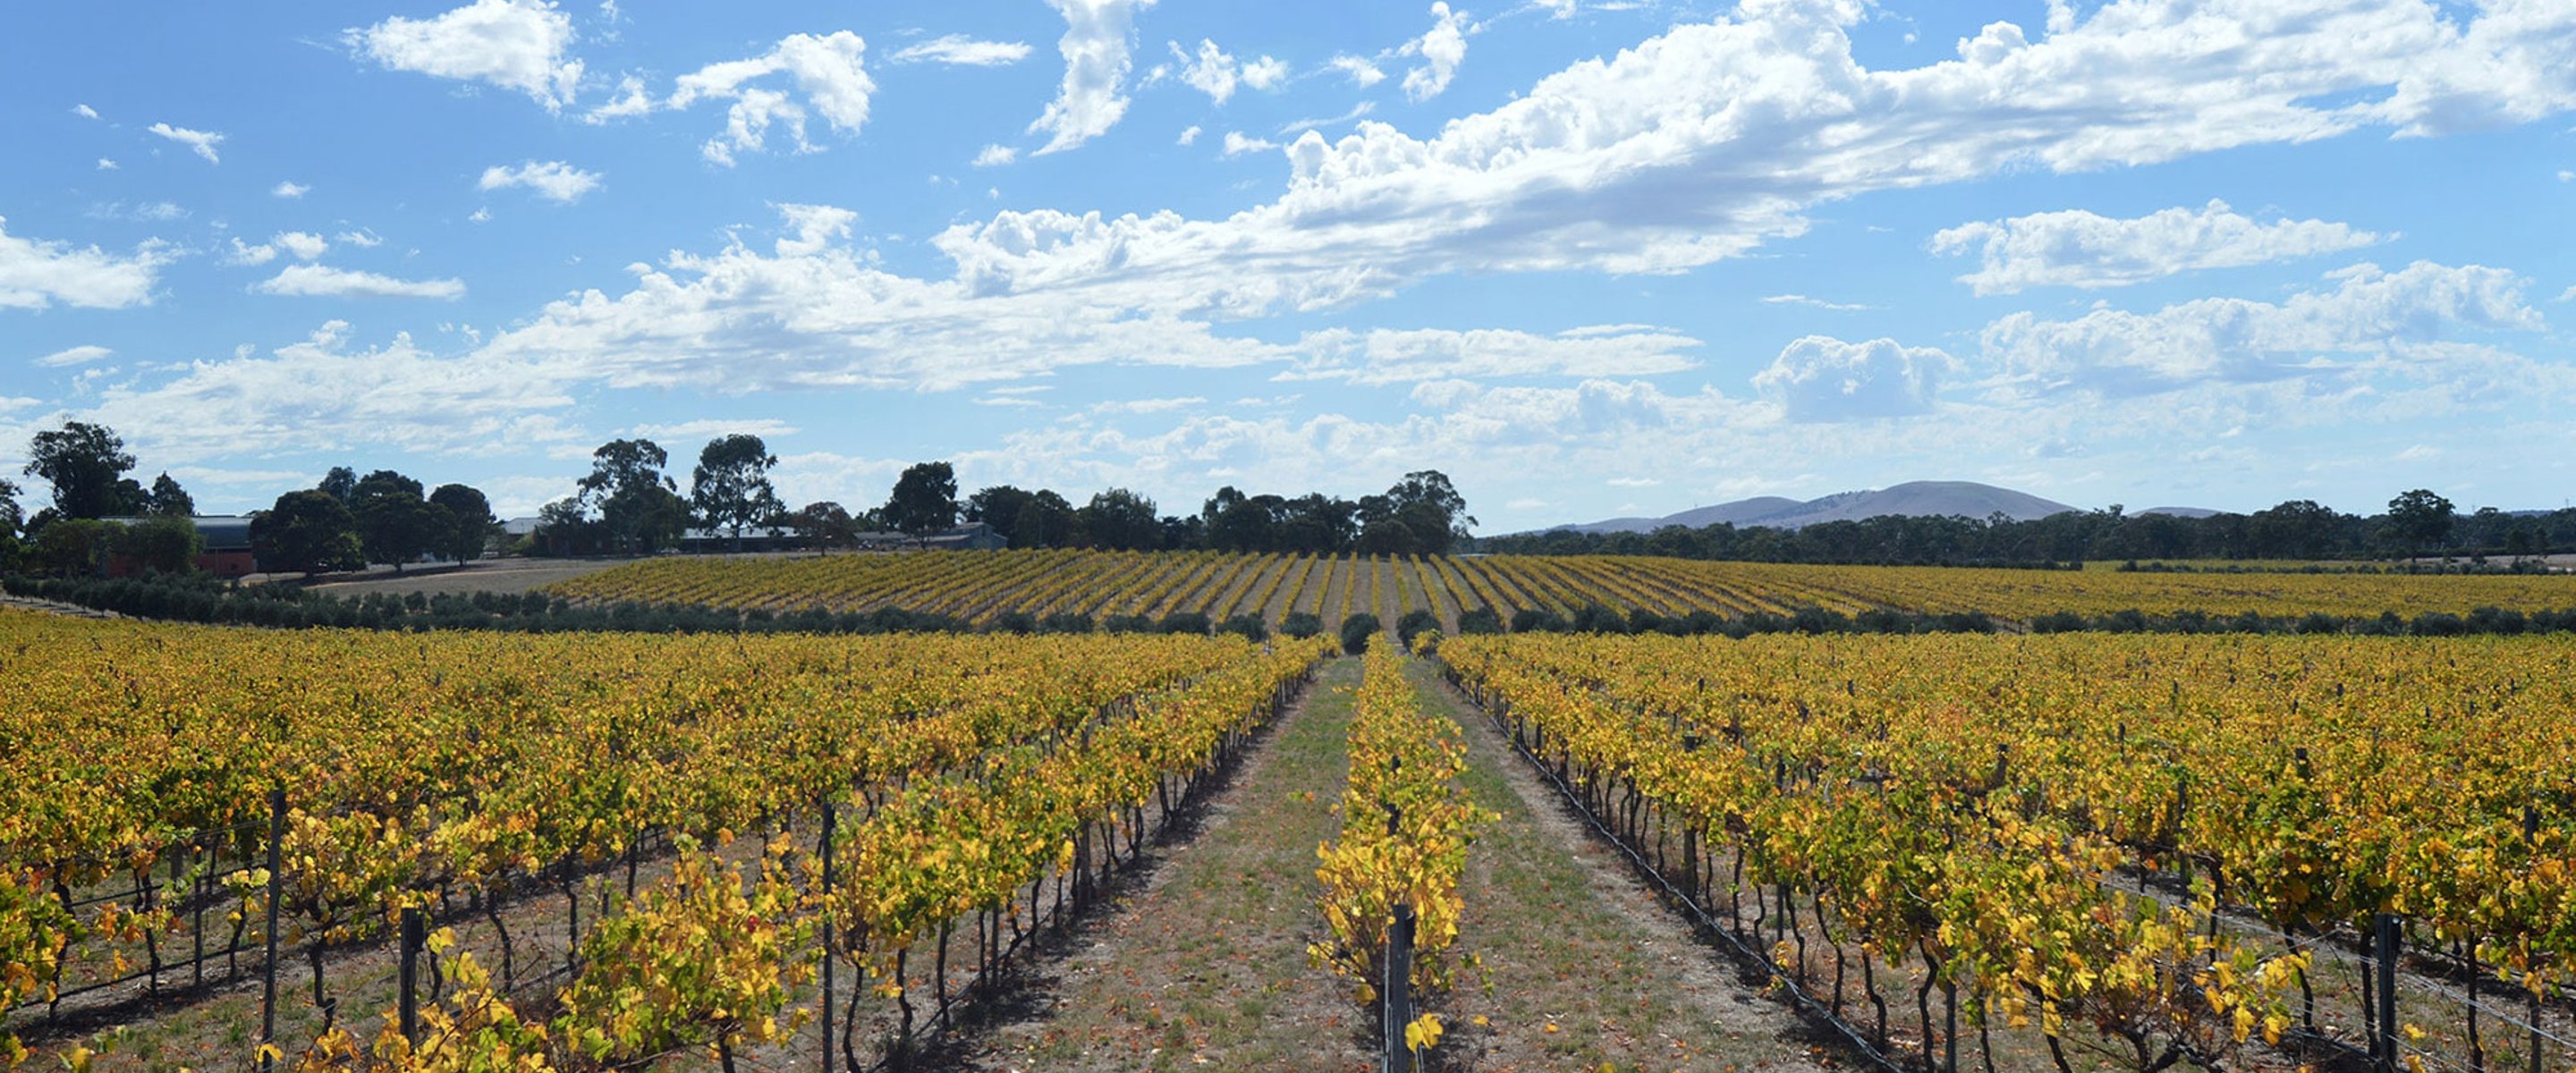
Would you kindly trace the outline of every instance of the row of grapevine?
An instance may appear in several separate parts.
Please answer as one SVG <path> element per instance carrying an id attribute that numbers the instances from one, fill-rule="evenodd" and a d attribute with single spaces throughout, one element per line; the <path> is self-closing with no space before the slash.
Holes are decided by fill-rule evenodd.
<path id="1" fill-rule="evenodd" d="M 1697 613 L 1729 618 L 1820 608 L 1849 616 L 1878 607 L 1928 615 L 1978 613 L 2015 623 L 2064 611 L 2093 617 L 2133 609 L 2156 617 L 2188 612 L 2290 619 L 2313 613 L 2345 617 L 2466 613 L 2483 606 L 2534 611 L 2576 605 L 2576 583 L 2562 576 L 2466 576 L 2141 573 L 1695 562 L 1645 557 L 1464 556 L 1460 557 L 1299 556 L 1205 552 L 1038 551 L 849 554 L 780 559 L 663 558 L 631 564 L 555 584 L 552 594 L 583 602 L 672 602 L 774 612 L 800 610 L 864 611 L 887 608 L 943 614 L 984 626 L 1007 614 L 1163 615 L 1196 611 L 1216 622 L 1235 614 L 1259 614 L 1274 630 L 1292 610 L 1316 614 L 1333 623 L 1359 611 L 1390 621 L 1417 607 L 1432 610 L 1453 634 L 1468 610 L 1489 610 L 1503 622 L 1526 610 L 1571 618 L 1589 606 L 1679 619 Z"/>
<path id="2" fill-rule="evenodd" d="M 1434 1014 L 1411 1015 L 1413 995 L 1447 990 L 1455 969 L 1452 953 L 1463 905 L 1457 888 L 1476 829 L 1495 818 L 1469 801 L 1456 780 L 1466 767 L 1466 747 L 1458 724 L 1421 706 L 1390 637 L 1369 646 L 1348 741 L 1349 777 L 1340 805 L 1343 833 L 1318 849 L 1322 910 L 1330 938 L 1309 948 L 1313 961 L 1354 982 L 1361 1002 L 1382 1008 L 1388 1047 L 1416 1053 L 1436 1044 L 1443 1028 Z"/>
<path id="3" fill-rule="evenodd" d="M 2568 1011 L 2547 1006 L 2576 970 L 2575 774 L 2562 749 L 2576 688 L 2576 647 L 2549 639 L 2387 643 L 2325 638 L 1766 638 L 1734 645 L 1651 638 L 1454 638 L 1441 647 L 1454 675 L 1611 826 L 1731 929 L 1774 932 L 1784 976 L 1829 953 L 1839 1009 L 1845 956 L 1856 947 L 1865 979 L 1888 968 L 1914 974 L 1923 1060 L 1958 1031 L 1935 1024 L 1925 997 L 1937 991 L 1964 1006 L 1973 1024 L 2037 1022 L 2049 1046 L 2102 1039 L 2124 1063 L 2217 1062 L 2255 1033 L 2328 1050 L 2357 1041 L 2383 1053 L 2483 1069 L 2492 1059 L 2576 1061 L 2557 1043 Z M 2327 986 L 2334 969 L 2410 959 L 2408 1006 L 2369 974 Z M 2360 994 L 2355 1016 L 2318 1016 L 2319 990 Z"/>
<path id="4" fill-rule="evenodd" d="M 630 861 L 641 848 L 783 824 L 841 786 L 878 805 L 946 772 L 989 771 L 993 757 L 1021 749 L 1053 752 L 1162 694 L 1258 657 L 1242 642 L 1184 638 L 1060 638 L 1041 644 L 996 637 L 857 638 L 406 635 L 249 631 L 77 622 L 12 613 L 0 616 L 0 639 L 20 655 L 0 668 L 0 742 L 0 1003 L 20 1026 L 70 1000 L 130 979 L 199 981 L 273 938 L 314 951 L 315 993 L 321 995 L 320 950 L 379 938 L 402 907 L 496 904 L 573 883 L 584 861 Z M 277 818 L 284 885 L 278 935 L 264 925 L 271 790 L 284 788 L 293 805 Z"/>

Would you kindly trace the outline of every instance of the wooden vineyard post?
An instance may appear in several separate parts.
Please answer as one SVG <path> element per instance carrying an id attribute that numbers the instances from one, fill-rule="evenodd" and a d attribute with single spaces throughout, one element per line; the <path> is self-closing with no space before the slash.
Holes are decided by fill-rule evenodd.
<path id="1" fill-rule="evenodd" d="M 2399 918 L 2395 914 L 2379 913 L 2374 918 L 2373 969 L 2376 976 L 2376 1037 L 2373 1050 L 2381 1073 L 2393 1073 L 2401 1064 L 2398 1053 L 2400 1036 L 2396 1026 L 2395 971 L 2402 935 Z"/>
<path id="2" fill-rule="evenodd" d="M 410 1044 L 417 1048 L 420 1039 L 417 976 L 418 958 L 426 943 L 424 911 L 417 907 L 407 907 L 401 910 L 399 920 L 398 1019 L 399 1030 Z"/>
<path id="3" fill-rule="evenodd" d="M 1415 914 L 1410 904 L 1400 903 L 1395 907 L 1393 920 L 1387 934 L 1384 987 L 1385 1033 L 1382 1073 L 1412 1073 L 1416 1066 L 1408 1044 L 1406 1029 L 1413 1019 L 1409 980 L 1416 926 Z"/>
<path id="4" fill-rule="evenodd" d="M 823 956 L 821 971 L 821 1001 L 822 1073 L 835 1073 L 837 1056 L 833 1043 L 835 992 L 835 971 L 834 928 L 831 901 L 835 879 L 834 866 L 834 846 L 837 810 L 836 803 L 827 798 L 823 805 L 820 884 L 825 908 L 821 929 Z"/>
<path id="5" fill-rule="evenodd" d="M 272 787 L 269 797 L 271 817 L 267 850 L 268 877 L 264 940 L 266 949 L 259 1062 L 260 1073 L 270 1073 L 274 1068 L 273 1048 L 277 979 L 279 901 L 282 895 L 281 868 L 281 847 L 285 817 L 285 795 L 282 787 Z"/>

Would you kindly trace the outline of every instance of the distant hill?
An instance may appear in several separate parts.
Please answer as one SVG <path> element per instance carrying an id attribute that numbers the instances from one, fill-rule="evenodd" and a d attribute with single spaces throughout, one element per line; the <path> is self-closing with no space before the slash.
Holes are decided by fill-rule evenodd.
<path id="1" fill-rule="evenodd" d="M 2202 508 L 2165 506 L 2161 506 L 2135 512 L 2139 515 L 2164 515 L 2192 519 L 2204 519 L 2217 515 L 2220 511 Z"/>
<path id="2" fill-rule="evenodd" d="M 1792 529 L 1823 522 L 1889 516 L 1963 516 L 1982 519 L 1999 512 L 2016 520 L 2031 520 L 2077 508 L 2013 490 L 1973 482 L 1953 481 L 1916 481 L 1883 489 L 1845 492 L 1803 502 L 1781 497 L 1760 497 L 1699 508 L 1658 518 L 1627 517 L 1555 528 L 1590 533 L 1613 532 L 1649 532 L 1672 524 L 1696 529 L 1726 521 L 1739 527 L 1758 526 Z"/>

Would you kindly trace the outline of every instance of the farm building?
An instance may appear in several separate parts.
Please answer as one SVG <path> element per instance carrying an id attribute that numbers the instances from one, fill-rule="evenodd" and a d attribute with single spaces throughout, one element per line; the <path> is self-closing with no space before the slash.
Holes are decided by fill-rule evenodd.
<path id="1" fill-rule="evenodd" d="M 193 516 L 189 519 L 202 539 L 202 549 L 195 560 L 196 568 L 223 578 L 239 578 L 258 571 L 250 537 L 251 520 L 248 516 L 222 515 L 218 516 Z M 130 556 L 116 555 L 110 557 L 105 569 L 109 577 L 128 577 L 142 573 L 141 565 Z M 102 520 L 122 525 L 145 520 L 140 518 L 121 517 Z"/>

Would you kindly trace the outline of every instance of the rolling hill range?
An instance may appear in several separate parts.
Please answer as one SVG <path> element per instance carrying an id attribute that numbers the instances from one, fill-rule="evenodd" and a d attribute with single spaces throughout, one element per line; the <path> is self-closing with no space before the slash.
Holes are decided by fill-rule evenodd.
<path id="1" fill-rule="evenodd" d="M 1804 502 L 1777 496 L 1758 497 L 1698 508 L 1657 518 L 1624 517 L 1584 524 L 1553 527 L 1587 533 L 1646 532 L 1672 525 L 1698 528 L 1721 523 L 1791 529 L 1828 521 L 1857 520 L 1888 515 L 1988 517 L 1999 512 L 2016 520 L 2031 520 L 2078 508 L 2009 489 L 1966 481 L 1915 481 L 1883 489 L 1843 492 Z"/>

